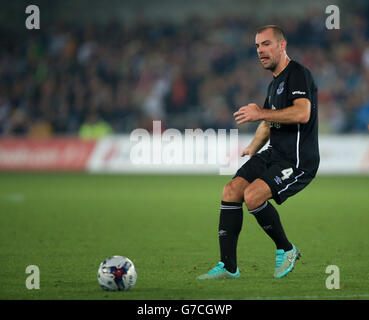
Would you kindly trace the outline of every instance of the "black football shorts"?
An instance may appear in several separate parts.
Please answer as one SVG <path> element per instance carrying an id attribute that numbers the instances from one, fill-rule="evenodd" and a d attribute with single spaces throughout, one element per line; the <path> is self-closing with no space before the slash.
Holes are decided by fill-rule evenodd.
<path id="1" fill-rule="evenodd" d="M 271 149 L 267 149 L 254 155 L 238 170 L 233 178 L 239 176 L 251 183 L 258 178 L 262 179 L 270 188 L 272 192 L 272 198 L 280 205 L 286 200 L 300 191 L 308 185 L 313 178 L 307 173 L 297 168 L 292 164 L 290 162 L 280 158 L 272 157 L 272 153 Z"/>

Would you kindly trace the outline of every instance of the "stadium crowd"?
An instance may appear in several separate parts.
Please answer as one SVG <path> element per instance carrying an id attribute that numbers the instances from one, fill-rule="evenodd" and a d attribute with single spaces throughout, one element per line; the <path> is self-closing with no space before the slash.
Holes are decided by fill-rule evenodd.
<path id="1" fill-rule="evenodd" d="M 271 73 L 263 70 L 257 59 L 254 43 L 255 31 L 261 23 L 240 15 L 219 17 L 214 19 L 193 16 L 180 23 L 165 21 L 155 23 L 138 19 L 134 24 L 126 25 L 115 22 L 102 26 L 93 24 L 81 27 L 62 24 L 32 32 L 14 45 L 3 45 L 0 49 L 0 134 L 41 136 L 78 134 L 83 126 L 96 123 L 105 124 L 106 132 L 127 133 L 138 127 L 151 130 L 153 120 L 163 120 L 163 128 L 215 128 L 237 128 L 231 114 L 241 106 L 251 102 L 263 105 L 268 84 L 271 80 Z M 319 103 L 320 131 L 327 133 L 367 132 L 369 120 L 369 26 L 365 15 L 352 14 L 348 17 L 344 27 L 339 30 L 326 30 L 325 16 L 312 10 L 303 20 L 290 17 L 287 21 L 276 18 L 273 22 L 282 26 L 287 34 L 289 56 L 310 68 L 319 88 Z M 256 125 L 250 124 L 239 128 L 246 132 L 253 131 Z"/>

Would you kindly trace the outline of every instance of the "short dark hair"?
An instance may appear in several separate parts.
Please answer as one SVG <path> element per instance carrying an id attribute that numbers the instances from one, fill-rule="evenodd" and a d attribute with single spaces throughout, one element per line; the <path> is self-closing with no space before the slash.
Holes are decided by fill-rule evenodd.
<path id="1" fill-rule="evenodd" d="M 266 30 L 268 29 L 272 29 L 274 33 L 274 36 L 279 40 L 283 40 L 287 41 L 285 33 L 282 28 L 276 25 L 266 25 L 262 27 L 261 27 L 257 30 L 257 34 L 261 33 Z"/>

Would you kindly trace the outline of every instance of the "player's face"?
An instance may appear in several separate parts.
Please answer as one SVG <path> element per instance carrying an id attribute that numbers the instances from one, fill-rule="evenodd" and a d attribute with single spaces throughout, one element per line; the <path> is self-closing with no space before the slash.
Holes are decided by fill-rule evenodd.
<path id="1" fill-rule="evenodd" d="M 255 42 L 259 59 L 265 69 L 270 70 L 273 72 L 276 68 L 281 58 L 283 50 L 281 43 L 283 41 L 279 41 L 275 37 L 272 29 L 267 29 L 262 32 L 257 34 L 256 37 Z"/>

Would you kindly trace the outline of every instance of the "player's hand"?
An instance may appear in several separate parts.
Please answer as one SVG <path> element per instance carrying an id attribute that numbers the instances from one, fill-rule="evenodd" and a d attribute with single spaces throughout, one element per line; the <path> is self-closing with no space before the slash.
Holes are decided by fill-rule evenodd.
<path id="1" fill-rule="evenodd" d="M 262 110 L 258 105 L 254 103 L 251 103 L 247 105 L 242 107 L 239 110 L 233 114 L 235 118 L 237 124 L 241 124 L 247 122 L 252 122 L 256 121 L 261 120 L 261 114 Z"/>
<path id="2" fill-rule="evenodd" d="M 243 157 L 247 155 L 251 156 L 249 157 L 251 158 L 255 153 L 255 152 L 251 146 L 246 147 L 243 151 L 242 150 L 241 157 Z"/>

